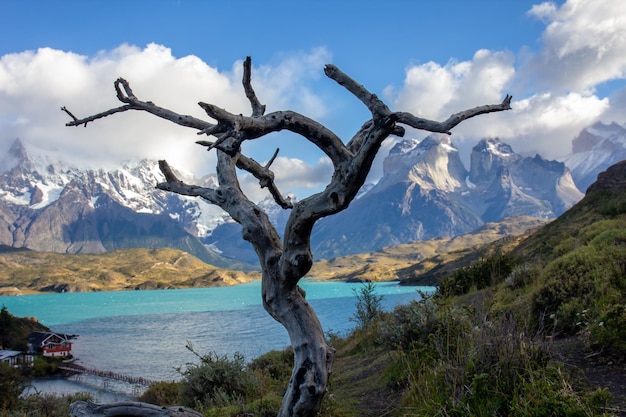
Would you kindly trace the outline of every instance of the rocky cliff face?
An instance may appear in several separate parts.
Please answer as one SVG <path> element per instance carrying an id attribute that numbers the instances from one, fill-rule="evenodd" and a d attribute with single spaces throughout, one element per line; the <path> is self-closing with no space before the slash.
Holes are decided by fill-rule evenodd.
<path id="1" fill-rule="evenodd" d="M 626 128 L 614 122 L 610 124 L 604 124 L 599 122 L 591 126 L 582 130 L 572 141 L 572 153 L 564 159 L 565 164 L 570 168 L 574 180 L 579 189 L 585 191 L 596 179 L 599 173 L 603 172 L 609 167 L 618 162 L 626 159 Z"/>
<path id="2" fill-rule="evenodd" d="M 556 217 L 583 197 L 575 185 L 568 169 L 560 162 L 546 160 L 537 155 L 533 158 L 517 155 L 510 146 L 497 139 L 483 139 L 472 149 L 470 170 L 465 170 L 457 150 L 446 135 L 434 134 L 421 141 L 402 141 L 394 147 L 384 162 L 384 175 L 377 184 L 342 213 L 322 220 L 316 225 L 312 239 L 314 254 L 324 258 L 347 254 L 371 251 L 401 243 L 444 236 L 449 237 L 467 233 L 487 222 L 498 221 L 510 216 L 525 215 L 546 218 Z"/>
<path id="3" fill-rule="evenodd" d="M 218 225 L 227 221 L 227 216 L 221 210 L 198 199 L 190 199 L 156 190 L 154 186 L 160 180 L 156 162 L 145 160 L 135 163 L 127 163 L 115 171 L 93 170 L 81 170 L 58 160 L 52 160 L 46 155 L 29 152 L 20 140 L 16 140 L 0 164 L 0 243 L 15 247 L 27 247 L 34 250 L 67 253 L 96 253 L 120 248 L 137 247 L 153 248 L 170 247 L 184 250 L 209 263 L 219 266 L 231 266 L 232 262 L 225 260 L 201 242 Z M 215 180 L 211 176 L 194 182 L 209 185 Z"/>

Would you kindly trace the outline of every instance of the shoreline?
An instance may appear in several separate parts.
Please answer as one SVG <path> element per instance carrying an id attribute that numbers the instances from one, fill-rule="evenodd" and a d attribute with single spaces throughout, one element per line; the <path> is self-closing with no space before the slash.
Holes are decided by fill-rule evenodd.
<path id="1" fill-rule="evenodd" d="M 82 378 L 78 379 L 73 376 L 68 377 L 62 376 L 48 376 L 34 378 L 33 377 L 20 396 L 25 397 L 32 395 L 53 395 L 59 397 L 81 393 L 87 393 L 93 396 L 94 402 L 110 402 L 134 400 L 146 390 L 137 391 L 130 389 L 124 389 L 123 385 L 118 383 L 111 383 L 105 379 L 87 378 Z"/>

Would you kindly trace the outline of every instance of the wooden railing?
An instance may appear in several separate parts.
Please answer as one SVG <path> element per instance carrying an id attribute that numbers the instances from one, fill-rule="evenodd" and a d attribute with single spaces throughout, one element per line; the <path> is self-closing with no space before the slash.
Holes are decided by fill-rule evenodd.
<path id="1" fill-rule="evenodd" d="M 94 375 L 102 378 L 106 378 L 138 385 L 149 386 L 157 382 L 159 382 L 140 377 L 129 376 L 109 371 L 105 371 L 89 368 L 74 364 L 60 364 L 57 369 L 77 374 L 81 374 Z"/>

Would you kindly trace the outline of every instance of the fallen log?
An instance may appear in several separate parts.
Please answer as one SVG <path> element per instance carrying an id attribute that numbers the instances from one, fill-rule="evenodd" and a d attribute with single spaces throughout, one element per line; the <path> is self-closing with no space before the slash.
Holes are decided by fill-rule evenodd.
<path id="1" fill-rule="evenodd" d="M 73 417 L 205 417 L 201 413 L 186 407 L 177 406 L 165 407 L 142 402 L 133 402 L 131 401 L 102 404 L 95 403 L 88 401 L 80 401 L 70 404 L 70 416 Z"/>

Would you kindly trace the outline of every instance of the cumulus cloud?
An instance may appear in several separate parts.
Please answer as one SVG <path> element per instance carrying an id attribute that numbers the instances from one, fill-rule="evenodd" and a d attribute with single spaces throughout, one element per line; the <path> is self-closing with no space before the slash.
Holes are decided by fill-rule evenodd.
<path id="1" fill-rule="evenodd" d="M 452 139 L 460 148 L 481 138 L 497 136 L 510 143 L 517 152 L 539 153 L 548 158 L 560 158 L 569 153 L 572 139 L 581 129 L 598 120 L 625 122 L 626 90 L 606 98 L 598 92 L 601 86 L 618 81 L 623 83 L 626 75 L 626 3 L 613 0 L 569 0 L 560 5 L 552 2 L 537 3 L 528 10 L 527 18 L 540 20 L 545 26 L 538 49 L 526 45 L 519 51 L 477 50 L 469 61 L 451 59 L 446 63 L 428 62 L 408 67 L 402 85 L 386 87 L 382 95 L 394 110 L 408 111 L 425 118 L 443 120 L 453 113 L 479 105 L 497 103 L 510 93 L 514 98 L 511 111 L 486 115 L 466 121 L 454 129 Z M 40 149 L 57 151 L 67 158 L 100 167 L 115 167 L 123 159 L 142 158 L 166 158 L 173 164 L 199 175 L 214 170 L 214 153 L 199 152 L 195 132 L 140 112 L 128 112 L 92 123 L 86 129 L 64 127 L 69 117 L 58 109 L 66 105 L 78 118 L 120 105 L 114 94 L 113 81 L 120 76 L 128 80 L 137 96 L 184 114 L 207 118 L 196 102 L 203 101 L 213 103 L 234 113 L 250 114 L 250 106 L 241 87 L 242 63 L 237 61 L 228 70 L 214 68 L 195 56 L 175 57 L 170 49 L 161 45 L 151 44 L 143 48 L 126 44 L 90 57 L 48 48 L 0 56 L 0 154 L 16 136 Z M 291 109 L 335 126 L 336 131 L 346 131 L 360 109 L 344 108 L 335 85 L 323 76 L 323 65 L 333 60 L 329 50 L 321 48 L 277 57 L 270 63 L 254 64 L 253 85 L 268 111 Z M 300 146 L 304 140 L 284 134 L 245 143 L 246 154 L 260 160 L 269 158 L 277 146 L 282 150 L 273 166 L 280 186 L 285 192 L 296 189 L 317 191 L 329 180 L 331 167 L 318 150 Z M 394 139 L 385 142 L 368 178 L 375 181 L 381 173 L 381 162 Z M 243 176 L 241 185 L 258 191 L 258 185 L 248 176 Z M 425 132 L 408 131 L 406 136 L 423 137 Z"/>
<path id="2" fill-rule="evenodd" d="M 277 157 L 272 165 L 272 169 L 275 173 L 275 182 L 279 189 L 284 194 L 288 192 L 293 192 L 301 198 L 310 195 L 312 191 L 317 191 L 324 187 L 330 181 L 333 171 L 332 163 L 329 158 L 324 156 L 319 159 L 315 164 L 311 164 L 296 158 Z M 253 201 L 259 201 L 266 197 L 270 193 L 266 190 L 261 190 L 257 181 L 251 174 L 247 174 L 241 177 L 241 187 Z"/>
<path id="3" fill-rule="evenodd" d="M 510 80 L 514 73 L 513 63 L 514 57 L 510 52 L 496 52 L 485 50 L 478 50 L 471 61 L 459 62 L 453 59 L 443 66 L 433 62 L 411 67 L 407 70 L 403 88 L 394 98 L 392 88 L 386 89 L 385 94 L 393 103 L 393 107 L 398 110 L 408 111 L 418 116 L 433 119 L 437 119 L 458 111 L 464 107 L 473 107 L 477 103 L 485 103 L 498 102 L 503 98 L 503 89 Z"/>
<path id="4" fill-rule="evenodd" d="M 536 80 L 542 83 L 546 88 L 566 90 L 589 91 L 593 92 L 597 85 L 606 81 L 617 78 L 624 78 L 626 71 L 626 31 L 626 2 L 610 0 L 569 0 L 560 7 L 550 2 L 534 6 L 527 14 L 548 23 L 542 35 L 543 48 L 533 59 L 529 68 Z"/>
<path id="5" fill-rule="evenodd" d="M 47 48 L 0 56 L 0 127 L 3 137 L 0 152 L 5 152 L 12 140 L 18 137 L 31 146 L 50 151 L 56 151 L 65 159 L 85 166 L 116 167 L 121 160 L 141 158 L 167 158 L 170 163 L 199 175 L 214 170 L 214 153 L 201 152 L 201 148 L 195 144 L 196 132 L 141 112 L 126 112 L 89 124 L 87 128 L 71 128 L 63 126 L 70 118 L 59 109 L 64 105 L 79 118 L 119 106 L 113 87 L 114 80 L 121 76 L 128 80 L 136 96 L 182 114 L 209 119 L 196 102 L 203 101 L 213 103 L 234 113 L 250 114 L 250 106 L 241 87 L 242 61 L 235 62 L 231 70 L 221 71 L 208 65 L 196 56 L 174 57 L 170 49 L 162 45 L 150 44 L 143 48 L 126 45 L 88 57 L 69 52 Z M 321 62 L 330 57 L 323 48 L 310 52 L 284 58 L 272 66 L 254 68 L 253 83 L 257 92 L 270 109 L 288 106 L 319 116 L 324 115 L 324 107 L 308 84 L 318 76 L 312 68 L 323 69 Z"/>
<path id="6" fill-rule="evenodd" d="M 626 31 L 626 3 L 609 0 L 569 0 L 560 7 L 551 2 L 536 4 L 527 14 L 546 23 L 540 50 L 532 54 L 526 47 L 521 53 L 520 65 L 512 52 L 479 50 L 471 60 L 460 62 L 453 60 L 444 65 L 431 62 L 407 68 L 404 84 L 398 91 L 391 87 L 386 89 L 387 98 L 397 110 L 408 110 L 419 116 L 442 121 L 451 114 L 477 105 L 497 103 L 509 92 L 515 96 L 511 111 L 487 115 L 466 121 L 453 130 L 453 141 L 458 144 L 470 140 L 473 144 L 482 137 L 499 137 L 509 142 L 520 153 L 538 153 L 549 158 L 562 158 L 571 151 L 571 140 L 582 129 L 600 119 L 619 115 L 611 106 L 624 105 L 623 95 L 616 95 L 612 100 L 596 95 L 596 86 L 611 80 L 624 79 L 626 72 Z"/>

